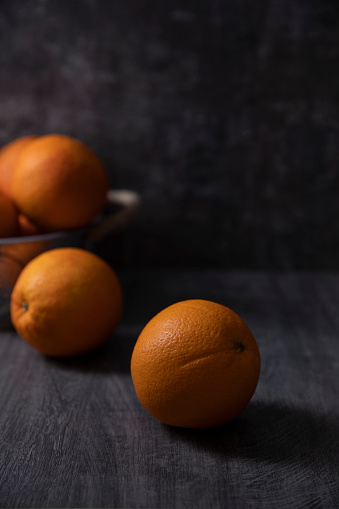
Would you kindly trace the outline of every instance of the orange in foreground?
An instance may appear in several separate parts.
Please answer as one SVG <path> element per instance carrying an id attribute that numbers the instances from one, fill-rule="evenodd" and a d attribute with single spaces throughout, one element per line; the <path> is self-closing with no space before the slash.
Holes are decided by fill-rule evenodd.
<path id="1" fill-rule="evenodd" d="M 58 248 L 43 253 L 29 262 L 19 275 L 11 296 L 11 317 L 12 323 L 19 335 L 28 343 L 43 354 L 56 357 L 65 357 L 83 354 L 92 350 L 106 341 L 116 328 L 120 320 L 122 309 L 122 294 L 120 284 L 115 273 L 105 261 L 90 252 L 77 248 Z"/>
<path id="2" fill-rule="evenodd" d="M 249 328 L 237 314 L 225 306 L 205 300 L 187 300 L 175 304 L 158 313 L 146 326 L 141 333 L 135 345 L 131 360 L 131 373 L 136 393 L 142 405 L 155 417 L 166 424 L 188 428 L 206 428 L 218 426 L 232 420 L 243 411 L 253 396 L 258 382 L 260 370 L 260 356 L 257 344 Z"/>
<path id="3" fill-rule="evenodd" d="M 19 232 L 19 227 L 16 209 L 9 197 L 0 191 L 0 238 L 9 237 L 15 237 Z"/>
<path id="4" fill-rule="evenodd" d="M 10 193 L 18 209 L 30 219 L 36 225 L 46 231 L 54 231 L 79 228 L 86 226 L 102 211 L 106 202 L 108 187 L 108 179 L 104 166 L 94 152 L 86 145 L 68 136 L 53 134 L 39 137 L 26 145 L 17 160 L 12 173 Z"/>
<path id="5" fill-rule="evenodd" d="M 7 144 L 0 150 L 0 188 L 6 195 L 11 196 L 11 181 L 13 169 L 23 149 L 33 140 L 38 137 L 32 135 L 18 138 Z"/>

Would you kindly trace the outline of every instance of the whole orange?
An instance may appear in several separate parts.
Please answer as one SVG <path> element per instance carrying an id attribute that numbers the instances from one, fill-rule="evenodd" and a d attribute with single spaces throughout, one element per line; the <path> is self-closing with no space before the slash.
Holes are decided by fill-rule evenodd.
<path id="1" fill-rule="evenodd" d="M 22 338 L 41 353 L 56 357 L 65 357 L 83 354 L 92 350 L 107 340 L 117 327 L 122 313 L 122 295 L 121 288 L 117 275 L 106 262 L 94 254 L 79 248 L 57 248 L 41 254 L 28 263 L 21 273 L 14 287 L 11 298 L 11 318 L 13 326 Z"/>
<path id="2" fill-rule="evenodd" d="M 9 197 L 0 191 L 0 238 L 9 237 L 14 237 L 19 234 L 19 230 L 18 219 L 16 209 Z"/>
<path id="3" fill-rule="evenodd" d="M 142 405 L 155 417 L 166 424 L 188 428 L 206 428 L 218 426 L 232 420 L 243 411 L 253 396 L 258 382 L 260 370 L 260 356 L 257 344 L 250 330 L 245 323 L 235 312 L 220 304 L 204 300 L 188 300 L 173 304 L 156 315 L 143 329 L 135 345 L 131 360 L 131 373 L 136 393 Z"/>
<path id="4" fill-rule="evenodd" d="M 22 151 L 13 170 L 11 181 L 11 195 L 19 210 L 23 213 L 34 223 L 46 231 L 53 231 L 83 227 L 89 224 L 102 210 L 105 204 L 108 190 L 108 179 L 104 166 L 94 152 L 86 145 L 70 137 L 56 134 L 52 134 L 39 137 L 28 144 Z"/>
<path id="5" fill-rule="evenodd" d="M 18 138 L 9 143 L 2 147 L 0 151 L 0 188 L 3 192 L 9 196 L 11 196 L 11 182 L 12 172 L 15 165 L 19 156 L 24 148 L 33 140 L 38 137 L 32 135 Z"/>

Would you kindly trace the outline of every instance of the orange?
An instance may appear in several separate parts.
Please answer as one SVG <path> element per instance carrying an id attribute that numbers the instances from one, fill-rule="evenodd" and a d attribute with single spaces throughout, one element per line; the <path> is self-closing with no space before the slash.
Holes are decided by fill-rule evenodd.
<path id="1" fill-rule="evenodd" d="M 11 178 L 13 169 L 23 149 L 34 139 L 37 137 L 32 135 L 18 138 L 11 142 L 5 145 L 0 151 L 0 188 L 3 192 L 9 196 L 11 196 L 11 190 L 10 192 L 11 182 Z"/>
<path id="2" fill-rule="evenodd" d="M 25 214 L 20 213 L 18 214 L 19 232 L 21 236 L 28 236 L 42 234 L 44 233 L 44 231 L 31 221 Z"/>
<path id="3" fill-rule="evenodd" d="M 0 191 L 0 237 L 15 237 L 19 232 L 19 228 L 17 214 L 15 207 L 9 197 Z"/>
<path id="4" fill-rule="evenodd" d="M 67 357 L 83 354 L 92 350 L 107 340 L 117 327 L 122 311 L 122 293 L 118 277 L 108 264 L 98 256 L 80 248 L 57 248 L 40 254 L 26 265 L 20 274 L 12 292 L 10 308 L 12 324 L 20 336 L 29 344 L 41 353 L 56 357 Z"/>
<path id="5" fill-rule="evenodd" d="M 11 195 L 19 210 L 23 213 L 34 223 L 46 231 L 53 231 L 79 228 L 88 225 L 102 210 L 105 204 L 108 188 L 108 178 L 103 165 L 94 152 L 86 145 L 70 137 L 56 134 L 52 134 L 40 137 L 30 142 L 22 151 L 13 170 L 11 181 Z"/>
<path id="6" fill-rule="evenodd" d="M 188 428 L 207 428 L 221 425 L 232 420 L 243 411 L 253 396 L 258 382 L 260 370 L 260 356 L 257 344 L 250 330 L 241 318 L 230 309 L 220 304 L 204 300 L 187 300 L 171 305 L 156 315 L 143 329 L 135 345 L 131 360 L 131 374 L 137 397 L 148 412 L 165 424 Z"/>

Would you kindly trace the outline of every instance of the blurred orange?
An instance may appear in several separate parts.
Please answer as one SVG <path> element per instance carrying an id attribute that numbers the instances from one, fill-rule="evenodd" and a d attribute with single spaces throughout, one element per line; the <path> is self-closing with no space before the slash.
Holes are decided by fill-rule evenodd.
<path id="1" fill-rule="evenodd" d="M 18 216 L 19 230 L 19 234 L 22 236 L 27 236 L 38 235 L 44 233 L 44 231 L 32 222 L 25 214 L 19 213 Z"/>
<path id="2" fill-rule="evenodd" d="M 19 228 L 17 214 L 15 207 L 13 203 L 7 195 L 0 191 L 0 238 L 9 237 L 16 237 L 19 233 Z"/>
<path id="3" fill-rule="evenodd" d="M 52 134 L 39 137 L 27 144 L 20 154 L 13 170 L 11 181 L 11 194 L 18 209 L 34 223 L 46 231 L 54 231 L 79 228 L 87 225 L 103 210 L 106 200 L 108 189 L 108 178 L 103 165 L 94 152 L 86 145 L 70 137 L 57 134 Z"/>

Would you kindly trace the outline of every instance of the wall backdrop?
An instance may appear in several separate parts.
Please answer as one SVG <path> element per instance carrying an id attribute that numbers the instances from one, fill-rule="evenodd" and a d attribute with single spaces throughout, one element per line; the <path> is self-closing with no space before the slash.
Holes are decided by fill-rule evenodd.
<path id="1" fill-rule="evenodd" d="M 108 169 L 111 187 L 132 189 L 140 193 L 143 205 L 133 226 L 120 238 L 108 242 L 112 253 L 119 251 L 118 262 L 130 266 L 210 266 L 231 268 L 310 269 L 339 269 L 339 4 L 337 0 L 54 0 L 2 0 L 0 6 L 0 143 L 4 144 L 18 136 L 56 132 L 74 136 L 91 146 L 102 159 Z"/>

